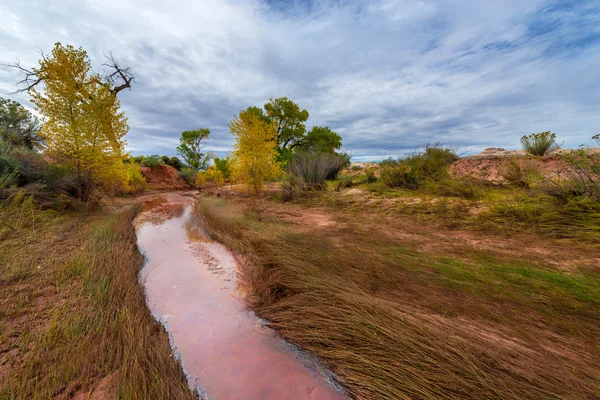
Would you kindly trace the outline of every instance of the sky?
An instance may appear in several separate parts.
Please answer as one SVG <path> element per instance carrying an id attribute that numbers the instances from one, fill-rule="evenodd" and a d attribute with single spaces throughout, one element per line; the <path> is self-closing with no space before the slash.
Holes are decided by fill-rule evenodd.
<path id="1" fill-rule="evenodd" d="M 453 146 L 466 155 L 491 147 L 518 148 L 521 135 L 552 130 L 565 148 L 591 143 L 590 137 L 600 132 L 600 0 L 549 1 L 541 0 L 424 0 L 200 0 L 192 1 L 136 0 L 0 0 L 0 65 L 19 61 L 25 66 L 36 66 L 40 49 L 49 54 L 55 41 L 86 48 L 95 69 L 102 71 L 103 52 L 112 52 L 115 58 L 135 71 L 137 78 L 131 90 L 118 93 L 130 125 L 126 146 L 134 155 L 147 154 L 175 155 L 181 131 L 203 127 L 211 129 L 208 149 L 221 156 L 230 151 L 234 141 L 226 125 L 240 110 L 252 105 L 261 106 L 271 98 L 287 96 L 311 113 L 306 127 L 329 126 L 343 137 L 343 148 L 352 154 L 355 161 L 401 156 L 433 141 Z M 15 70 L 0 69 L 0 97 L 11 98 L 31 108 L 27 94 L 14 94 L 19 76 Z"/>

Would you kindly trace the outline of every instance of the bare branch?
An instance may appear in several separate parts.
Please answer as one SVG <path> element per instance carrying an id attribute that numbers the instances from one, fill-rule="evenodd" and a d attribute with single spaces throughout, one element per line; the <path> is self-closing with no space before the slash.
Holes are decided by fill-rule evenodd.
<path id="1" fill-rule="evenodd" d="M 15 69 L 19 71 L 24 78 L 17 83 L 17 87 L 24 85 L 24 87 L 18 89 L 14 92 L 10 94 L 13 94 L 27 92 L 43 81 L 43 79 L 33 70 L 27 69 L 22 66 L 18 59 L 14 64 L 2 64 L 1 63 L 2 67 Z"/>
<path id="2" fill-rule="evenodd" d="M 108 75 L 104 77 L 112 86 L 111 90 L 115 96 L 122 90 L 126 89 L 131 87 L 131 83 L 135 80 L 136 76 L 132 72 L 130 67 L 122 67 L 115 59 L 111 52 L 108 55 L 104 54 L 108 61 L 108 62 L 102 64 L 114 71 Z"/>

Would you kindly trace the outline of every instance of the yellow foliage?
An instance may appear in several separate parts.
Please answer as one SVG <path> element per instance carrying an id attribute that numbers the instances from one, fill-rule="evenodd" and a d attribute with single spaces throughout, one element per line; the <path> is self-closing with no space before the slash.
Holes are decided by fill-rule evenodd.
<path id="1" fill-rule="evenodd" d="M 225 180 L 222 172 L 219 170 L 213 165 L 206 170 L 205 174 L 207 182 L 209 182 L 216 186 L 224 186 L 225 182 Z"/>
<path id="2" fill-rule="evenodd" d="M 127 184 L 125 190 L 129 193 L 136 193 L 141 192 L 147 189 L 147 183 L 141 171 L 139 164 L 132 162 L 128 162 L 125 164 L 127 173 Z"/>
<path id="3" fill-rule="evenodd" d="M 127 168 L 123 164 L 125 140 L 123 139 L 129 128 L 124 114 L 120 109 L 120 104 L 108 83 L 104 82 L 98 73 L 92 73 L 86 50 L 56 43 L 50 57 L 44 57 L 34 72 L 44 81 L 44 92 L 31 89 L 32 101 L 44 118 L 41 134 L 45 140 L 46 152 L 56 163 L 71 165 L 81 182 L 87 181 L 109 192 L 121 191 L 127 186 L 128 174 Z"/>
<path id="4" fill-rule="evenodd" d="M 274 125 L 260 119 L 257 115 L 247 111 L 242 111 L 239 116 L 233 119 L 229 124 L 230 131 L 236 138 L 231 169 L 231 178 L 233 182 L 243 184 L 251 195 L 258 195 L 267 181 L 272 180 L 280 176 L 282 172 L 282 164 L 277 161 L 277 133 Z"/>
<path id="5" fill-rule="evenodd" d="M 206 182 L 206 178 L 204 173 L 203 171 L 199 171 L 196 175 L 195 181 L 194 183 L 196 187 L 202 187 L 204 186 Z"/>
<path id="6" fill-rule="evenodd" d="M 205 171 L 199 171 L 196 177 L 195 184 L 198 187 L 219 187 L 224 186 L 225 180 L 222 172 L 213 165 Z"/>

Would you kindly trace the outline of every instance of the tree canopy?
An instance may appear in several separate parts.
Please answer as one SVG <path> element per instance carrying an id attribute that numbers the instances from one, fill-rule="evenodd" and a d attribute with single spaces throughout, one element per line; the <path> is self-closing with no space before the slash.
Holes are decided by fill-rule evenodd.
<path id="1" fill-rule="evenodd" d="M 40 150 L 43 146 L 43 140 L 39 133 L 40 126 L 38 118 L 17 102 L 9 99 L 0 98 L 0 138 L 4 141 L 15 147 L 25 147 L 31 150 L 35 149 Z"/>
<path id="2" fill-rule="evenodd" d="M 266 121 L 251 110 L 244 110 L 229 123 L 229 127 L 236 140 L 234 147 L 231 169 L 231 177 L 234 182 L 243 184 L 251 194 L 259 194 L 266 182 L 277 177 L 281 174 L 281 164 L 277 159 L 277 135 L 275 124 Z"/>
<path id="3" fill-rule="evenodd" d="M 301 107 L 295 102 L 286 97 L 271 99 L 264 105 L 264 110 L 255 106 L 248 107 L 244 112 L 249 115 L 253 115 L 261 121 L 268 124 L 273 124 L 276 134 L 276 146 L 278 149 L 278 157 L 280 161 L 288 162 L 292 157 L 294 151 L 302 149 L 320 152 L 334 152 L 342 147 L 342 141 L 341 136 L 328 127 L 313 126 L 311 130 L 307 132 L 306 127 L 306 122 L 309 116 L 309 112 Z"/>
<path id="4" fill-rule="evenodd" d="M 205 147 L 205 141 L 209 139 L 210 131 L 208 128 L 199 128 L 199 129 L 182 132 L 179 145 L 177 148 L 178 154 L 180 154 L 186 163 L 193 172 L 195 176 L 199 170 L 206 170 L 212 155 L 207 153 L 203 153 L 202 151 Z"/>
<path id="5" fill-rule="evenodd" d="M 310 115 L 306 109 L 301 109 L 299 105 L 286 97 L 280 97 L 282 98 L 270 99 L 264 106 L 267 115 L 275 124 L 277 136 L 277 141 L 282 149 L 292 149 L 301 143 L 305 136 L 306 130 L 305 123 Z"/>
<path id="6" fill-rule="evenodd" d="M 60 164 L 67 164 L 73 167 L 80 182 L 80 191 L 89 191 L 91 184 L 112 190 L 124 185 L 128 177 L 122 163 L 125 143 L 124 138 L 129 128 L 111 80 L 103 79 L 99 73 L 92 72 L 92 67 L 85 50 L 68 45 L 64 46 L 60 43 L 56 43 L 50 57 L 43 56 L 38 67 L 31 71 L 39 80 L 44 82 L 43 91 L 38 91 L 35 85 L 28 87 L 33 103 L 44 118 L 44 124 L 40 132 L 46 144 L 46 154 Z"/>
<path id="7" fill-rule="evenodd" d="M 320 152 L 333 152 L 340 149 L 342 144 L 341 136 L 327 127 L 314 126 L 307 134 L 303 145 L 310 150 Z"/>

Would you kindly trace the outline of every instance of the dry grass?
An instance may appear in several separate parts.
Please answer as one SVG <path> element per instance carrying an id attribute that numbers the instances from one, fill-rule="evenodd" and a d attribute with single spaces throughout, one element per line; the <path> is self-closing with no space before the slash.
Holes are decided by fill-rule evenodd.
<path id="1" fill-rule="evenodd" d="M 600 392 L 600 369 L 595 361 L 600 358 L 600 277 L 597 270 L 573 267 L 571 272 L 565 273 L 549 265 L 525 262 L 518 257 L 500 257 L 481 251 L 463 251 L 460 259 L 408 248 L 400 235 L 398 240 L 380 232 L 380 227 L 350 215 L 341 222 L 301 225 L 286 216 L 285 211 L 269 212 L 268 206 L 250 208 L 241 201 L 201 198 L 196 210 L 204 225 L 217 239 L 247 256 L 246 277 L 252 285 L 251 307 L 286 338 L 317 355 L 335 372 L 343 385 L 353 397 L 361 399 L 479 399 L 483 398 L 518 399 L 593 398 Z"/>
<path id="2" fill-rule="evenodd" d="M 137 250 L 132 220 L 139 208 L 131 207 L 124 211 L 101 217 L 97 214 L 68 214 L 49 216 L 35 224 L 22 225 L 21 229 L 5 231 L 0 239 L 0 288 L 3 295 L 0 301 L 0 399 L 56 399 L 76 397 L 86 398 L 91 393 L 102 398 L 147 399 L 193 399 L 179 365 L 172 357 L 167 334 L 149 313 L 137 278 L 144 259 Z"/>

